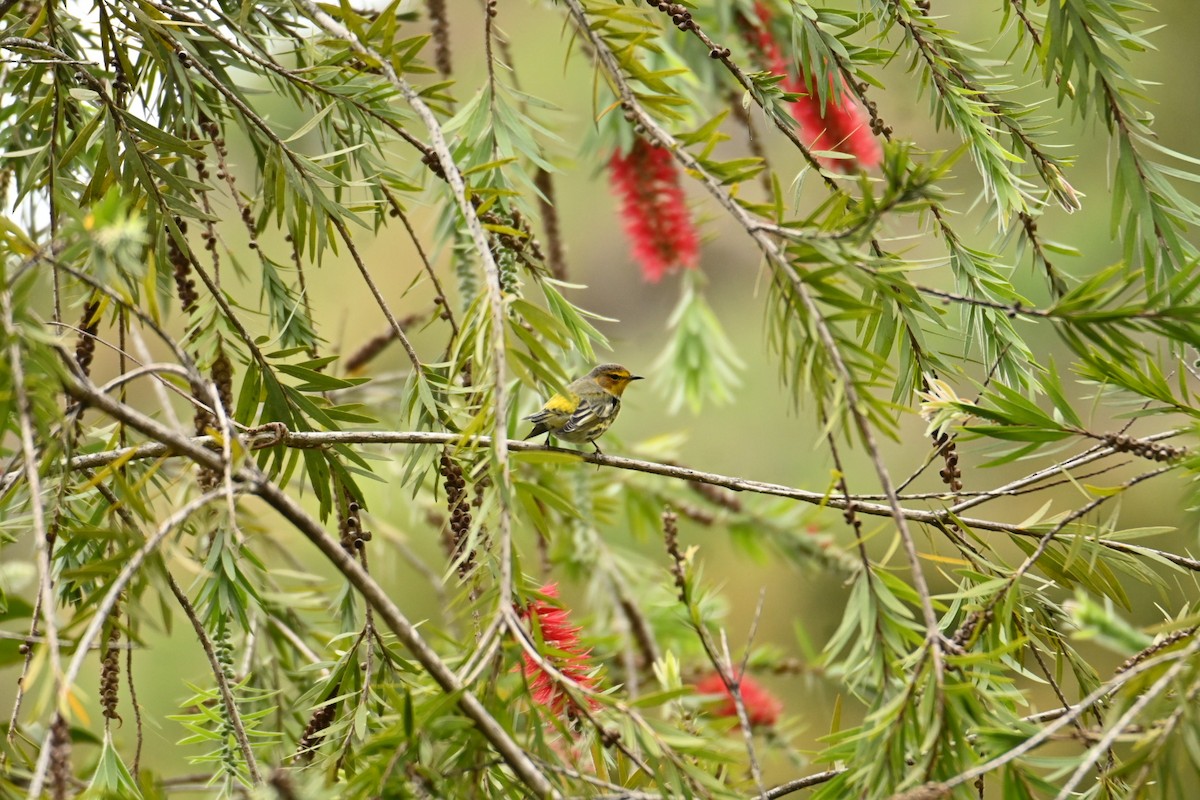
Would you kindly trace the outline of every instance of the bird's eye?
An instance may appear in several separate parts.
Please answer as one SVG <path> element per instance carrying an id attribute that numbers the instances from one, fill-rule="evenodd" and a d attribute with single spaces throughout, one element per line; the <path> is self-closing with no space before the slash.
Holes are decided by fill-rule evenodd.
<path id="1" fill-rule="evenodd" d="M 621 380 L 623 376 L 618 373 L 610 373 L 606 376 L 612 380 Z"/>

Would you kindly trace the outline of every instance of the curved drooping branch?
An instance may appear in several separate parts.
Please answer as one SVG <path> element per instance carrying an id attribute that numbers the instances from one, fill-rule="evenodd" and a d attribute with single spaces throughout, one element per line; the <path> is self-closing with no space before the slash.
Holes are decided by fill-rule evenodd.
<path id="1" fill-rule="evenodd" d="M 490 340 L 494 413 L 494 453 L 501 484 L 508 485 L 510 473 L 507 440 L 503 435 L 508 417 L 508 406 L 506 389 L 507 357 L 505 337 L 505 307 L 499 267 L 494 257 L 482 223 L 474 206 L 463 176 L 454 158 L 437 117 L 413 87 L 392 68 L 391 61 L 362 42 L 350 31 L 310 0 L 295 0 L 313 21 L 328 33 L 343 41 L 355 52 L 378 63 L 383 76 L 406 101 L 427 128 L 432 148 L 453 194 L 459 212 L 473 243 L 484 274 L 490 321 Z M 498 495 L 497 535 L 500 545 L 500 604 L 511 604 L 513 597 L 511 509 L 508 493 L 502 490 Z"/>
<path id="2" fill-rule="evenodd" d="M 258 496 L 289 522 L 318 548 L 331 564 L 345 576 L 421 665 L 447 694 L 454 695 L 461 710 L 537 797 L 556 798 L 561 796 L 544 774 L 474 694 L 467 690 L 455 674 L 368 572 L 324 528 L 281 489 L 251 465 L 239 465 L 233 476 L 243 491 Z M 68 395 L 160 442 L 167 450 L 181 453 L 201 466 L 221 472 L 225 466 L 220 453 L 171 429 L 131 407 L 101 393 L 86 377 L 68 374 L 64 387 Z M 102 606 L 96 618 L 97 634 L 108 612 Z M 222 487 L 199 498 L 207 501 L 226 492 Z M 158 543 L 166 533 L 161 531 L 147 545 Z M 136 569 L 140 561 L 129 563 Z M 185 507 L 190 513 L 194 502 Z M 73 678 L 62 685 L 68 688 Z"/>

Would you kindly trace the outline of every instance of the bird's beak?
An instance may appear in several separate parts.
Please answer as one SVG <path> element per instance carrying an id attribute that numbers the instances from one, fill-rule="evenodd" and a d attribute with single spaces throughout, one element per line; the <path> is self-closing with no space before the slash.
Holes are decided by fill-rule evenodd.
<path id="1" fill-rule="evenodd" d="M 642 376 L 630 376 L 629 380 L 632 381 L 641 380 L 645 378 Z"/>

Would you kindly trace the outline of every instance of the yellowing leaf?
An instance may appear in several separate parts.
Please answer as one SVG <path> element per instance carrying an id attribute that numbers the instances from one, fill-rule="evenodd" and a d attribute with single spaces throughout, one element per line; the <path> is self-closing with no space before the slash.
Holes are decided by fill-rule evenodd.
<path id="1" fill-rule="evenodd" d="M 970 566 L 970 562 L 963 559 L 956 558 L 934 554 L 918 554 L 924 560 L 936 563 L 940 563 L 957 566 Z"/>
<path id="2" fill-rule="evenodd" d="M 1025 528 L 1031 527 L 1037 524 L 1042 520 L 1052 504 L 1052 501 L 1048 501 L 1029 517 L 1022 522 L 1018 523 L 1018 527 Z"/>

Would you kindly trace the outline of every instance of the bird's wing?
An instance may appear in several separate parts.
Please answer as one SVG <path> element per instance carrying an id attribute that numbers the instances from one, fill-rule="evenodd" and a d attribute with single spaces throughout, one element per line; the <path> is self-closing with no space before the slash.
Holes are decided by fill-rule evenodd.
<path id="1" fill-rule="evenodd" d="M 612 417 L 619 410 L 620 400 L 614 396 L 609 396 L 601 400 L 583 400 L 560 431 L 564 433 L 587 429 L 597 422 Z"/>

